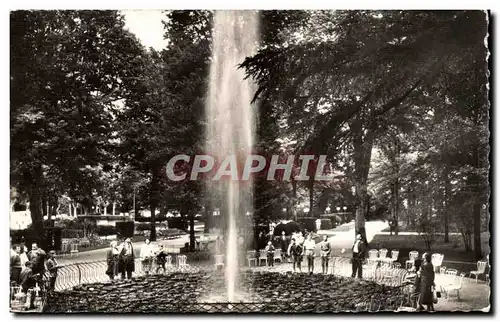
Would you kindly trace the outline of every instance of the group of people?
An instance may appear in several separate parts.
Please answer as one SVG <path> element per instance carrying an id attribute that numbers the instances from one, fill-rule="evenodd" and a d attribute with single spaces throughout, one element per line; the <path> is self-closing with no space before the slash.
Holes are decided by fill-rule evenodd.
<path id="1" fill-rule="evenodd" d="M 44 286 L 49 291 L 54 289 L 58 270 L 58 264 L 55 257 L 56 253 L 52 250 L 47 253 L 35 243 L 32 243 L 30 251 L 24 244 L 13 244 L 10 251 L 10 278 L 11 286 L 16 287 L 20 287 L 21 294 L 26 297 L 25 309 L 33 309 L 35 297 L 32 293 L 37 285 L 39 287 Z"/>
<path id="2" fill-rule="evenodd" d="M 135 263 L 136 255 L 130 238 L 126 238 L 120 245 L 115 241 L 110 242 L 110 248 L 107 252 L 107 268 L 106 273 L 112 281 L 119 275 L 123 279 L 130 279 L 135 269 Z M 166 271 L 166 267 L 165 266 L 168 254 L 164 249 L 163 245 L 158 245 L 158 246 L 151 244 L 150 240 L 146 239 L 140 250 L 139 256 L 142 267 L 142 271 L 147 275 L 154 271 L 157 273 L 161 270 Z"/>
<path id="3" fill-rule="evenodd" d="M 316 255 L 316 242 L 312 239 L 312 234 L 308 234 L 305 239 L 303 233 L 299 232 L 293 233 L 289 244 L 284 231 L 282 234 L 280 241 L 283 257 L 283 259 L 288 259 L 288 261 L 292 263 L 294 273 L 296 270 L 303 271 L 301 265 L 303 258 L 307 258 L 307 269 L 308 273 L 314 273 L 314 263 Z M 325 235 L 320 243 L 320 253 L 322 265 L 322 269 L 323 275 L 327 273 L 330 254 L 331 254 L 331 246 L 326 235 Z M 274 266 L 274 261 L 275 247 L 272 241 L 269 241 L 265 249 L 268 259 L 268 266 Z"/>

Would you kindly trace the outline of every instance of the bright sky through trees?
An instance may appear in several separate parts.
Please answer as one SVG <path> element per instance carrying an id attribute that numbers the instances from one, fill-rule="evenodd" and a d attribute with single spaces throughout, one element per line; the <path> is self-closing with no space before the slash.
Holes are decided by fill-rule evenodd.
<path id="1" fill-rule="evenodd" d="M 163 15 L 161 10 L 123 10 L 122 13 L 124 14 L 126 21 L 126 28 L 127 28 L 136 35 L 143 45 L 147 48 L 153 47 L 157 50 L 163 49 L 168 41 L 163 39 L 164 29 L 162 23 Z"/>

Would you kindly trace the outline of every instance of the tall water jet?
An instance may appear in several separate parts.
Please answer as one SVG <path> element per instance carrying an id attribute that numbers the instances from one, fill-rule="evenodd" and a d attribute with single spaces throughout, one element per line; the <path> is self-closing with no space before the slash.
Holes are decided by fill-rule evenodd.
<path id="1" fill-rule="evenodd" d="M 245 80 L 245 73 L 237 67 L 245 58 L 256 54 L 259 37 L 259 17 L 257 11 L 216 11 L 214 15 L 212 40 L 213 44 L 209 89 L 206 105 L 206 117 L 207 121 L 206 136 L 206 148 L 216 160 L 222 161 L 232 155 L 237 160 L 242 161 L 250 154 L 254 140 L 255 126 L 254 107 L 251 103 L 255 88 L 251 80 Z M 243 182 L 228 179 L 207 182 L 206 191 L 213 204 L 220 205 L 222 215 L 226 218 L 226 235 L 225 272 L 227 299 L 230 303 L 235 300 L 239 263 L 238 255 L 245 251 L 244 246 L 238 241 L 239 229 L 243 228 L 244 216 L 253 209 L 253 186 L 251 180 Z M 241 167 L 238 171 L 241 176 Z M 240 168 L 242 163 L 238 162 Z"/>

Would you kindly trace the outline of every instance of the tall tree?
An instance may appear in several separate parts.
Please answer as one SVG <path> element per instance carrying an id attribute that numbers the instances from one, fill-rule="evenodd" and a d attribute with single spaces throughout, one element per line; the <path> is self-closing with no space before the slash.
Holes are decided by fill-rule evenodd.
<path id="1" fill-rule="evenodd" d="M 136 72 L 136 64 L 142 53 L 141 46 L 135 37 L 124 29 L 124 19 L 115 11 L 83 11 L 13 11 L 10 16 L 11 30 L 11 183 L 29 195 L 31 216 L 36 229 L 41 230 L 44 205 L 51 186 L 58 187 L 58 193 L 66 191 L 72 194 L 80 184 L 79 193 L 85 192 L 92 206 L 91 186 L 84 187 L 86 178 L 84 174 L 88 166 L 107 165 L 109 158 L 108 151 L 113 134 L 113 119 L 117 109 L 113 103 L 122 98 L 127 90 L 123 82 L 133 83 Z M 49 179 L 50 173 L 54 173 L 62 187 Z"/>

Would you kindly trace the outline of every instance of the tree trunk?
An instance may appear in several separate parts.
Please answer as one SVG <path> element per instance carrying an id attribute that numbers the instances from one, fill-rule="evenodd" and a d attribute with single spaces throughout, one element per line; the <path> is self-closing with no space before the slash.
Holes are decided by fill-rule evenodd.
<path id="1" fill-rule="evenodd" d="M 394 232 L 396 236 L 398 235 L 399 227 L 399 207 L 400 203 L 399 196 L 399 192 L 400 188 L 399 183 L 399 179 L 396 179 L 395 186 L 395 208 L 394 223 L 395 227 Z"/>
<path id="2" fill-rule="evenodd" d="M 448 167 L 445 167 L 443 174 L 444 188 L 444 192 L 442 206 L 442 212 L 444 219 L 444 242 L 447 243 L 449 242 L 449 222 L 448 201 L 450 197 L 451 186 L 450 188 L 449 172 Z"/>
<path id="3" fill-rule="evenodd" d="M 479 202 L 475 202 L 473 206 L 473 219 L 474 223 L 473 227 L 474 231 L 474 250 L 476 259 L 478 260 L 482 259 L 481 240 L 481 205 Z"/>
<path id="4" fill-rule="evenodd" d="M 195 234 L 194 225 L 194 212 L 191 212 L 189 216 L 190 218 L 190 250 L 193 251 L 195 250 L 196 246 Z"/>
<path id="5" fill-rule="evenodd" d="M 29 208 L 32 221 L 32 225 L 35 232 L 37 232 L 40 237 L 43 231 L 43 215 L 42 208 L 40 202 L 39 189 L 36 185 L 31 187 L 30 188 L 28 193 L 29 201 Z"/>
<path id="6" fill-rule="evenodd" d="M 312 217 L 316 216 L 314 214 L 315 212 L 313 211 L 314 207 L 314 178 L 312 175 L 308 183 L 309 195 L 309 212 L 308 217 Z"/>
<path id="7" fill-rule="evenodd" d="M 42 216 L 45 218 L 48 215 L 50 220 L 50 216 L 48 212 L 48 207 L 47 198 L 45 197 L 41 197 Z"/>
<path id="8" fill-rule="evenodd" d="M 367 185 L 373 142 L 373 132 L 369 130 L 363 139 L 363 131 L 361 127 L 352 126 L 352 129 L 355 134 L 354 139 L 354 152 L 355 172 L 354 174 L 356 190 L 356 199 L 355 234 L 361 234 L 365 243 L 368 244 L 365 227 L 365 220 L 367 212 L 368 202 L 368 189 Z"/>
<path id="9" fill-rule="evenodd" d="M 160 177 L 159 176 L 159 169 L 155 167 L 153 169 L 151 187 L 150 201 L 151 209 L 151 224 L 150 241 L 156 241 L 156 224 L 155 219 L 156 213 L 155 215 L 157 204 L 158 204 L 159 184 Z"/>
<path id="10" fill-rule="evenodd" d="M 112 215 L 115 216 L 116 207 L 116 203 L 117 202 L 113 201 L 112 206 Z"/>

